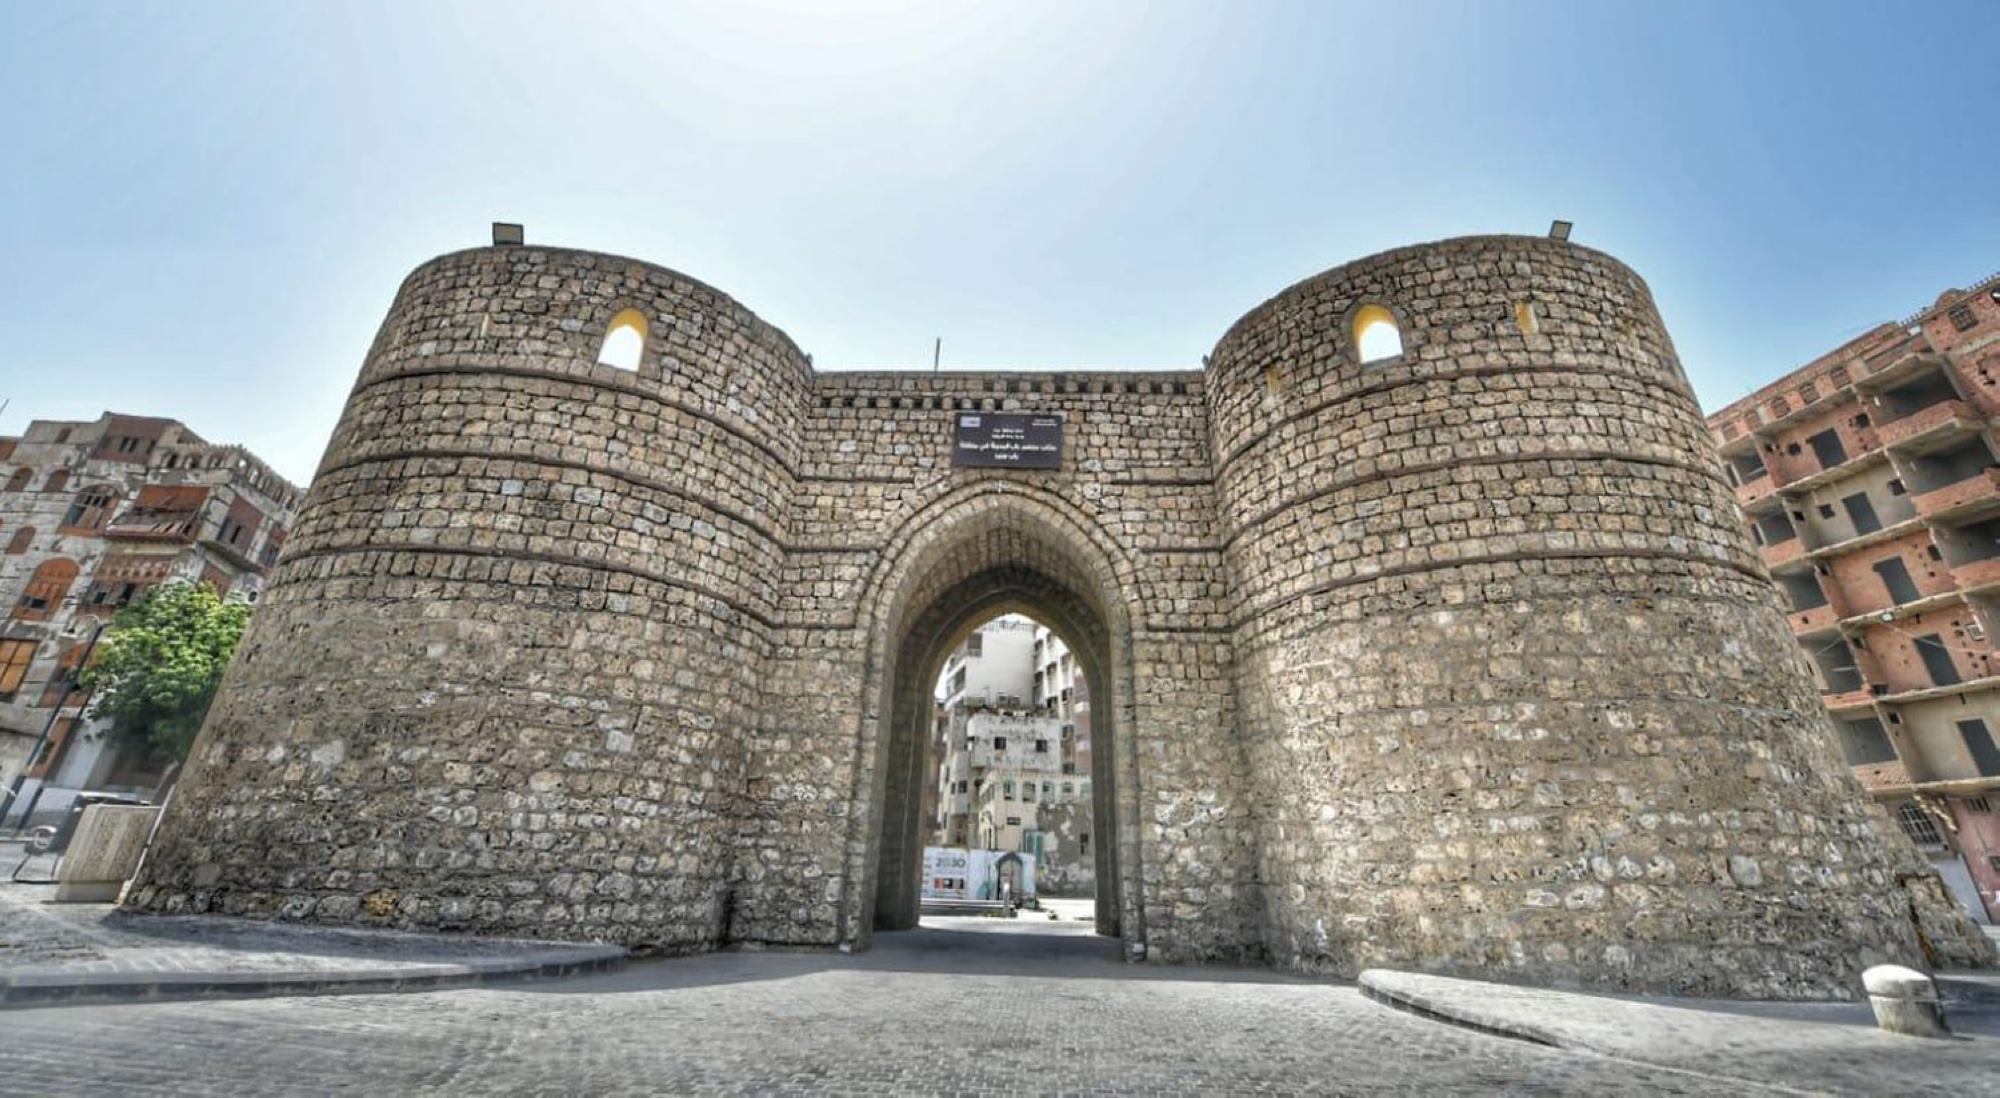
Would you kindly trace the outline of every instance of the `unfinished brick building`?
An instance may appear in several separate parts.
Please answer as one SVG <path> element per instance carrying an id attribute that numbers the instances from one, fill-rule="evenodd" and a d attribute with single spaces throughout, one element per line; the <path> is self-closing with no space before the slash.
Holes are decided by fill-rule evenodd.
<path id="1" fill-rule="evenodd" d="M 2000 275 L 1965 290 L 1949 290 L 1916 316 L 1875 329 L 1709 417 L 1751 528 L 1786 603 L 1792 627 L 1812 662 L 1846 758 L 1865 787 L 1887 807 L 1955 889 L 1967 910 L 1983 922 L 2000 916 L 2000 818 L 1993 795 L 2000 792 L 2000 668 L 1993 639 L 2000 624 L 2000 476 L 1994 442 L 2000 419 Z"/>
<path id="2" fill-rule="evenodd" d="M 1586 986 L 1777 996 L 1848 995 L 1862 963 L 1923 960 L 1919 935 L 1970 960 L 1990 953 L 1842 766 L 1804 663 L 1645 286 L 1617 260 L 1563 241 L 1487 236 L 1401 249 L 1333 269 L 1290 288 L 1238 321 L 1199 372 L 1109 373 L 818 373 L 791 340 L 724 295 L 681 274 L 624 258 L 525 245 L 472 250 L 427 262 L 406 281 L 373 345 L 262 608 L 249 630 L 131 902 L 136 906 L 607 939 L 674 951 L 756 942 L 855 947 L 916 919 L 933 684 L 946 652 L 996 613 L 1022 611 L 1061 633 L 1084 670 L 1092 705 L 1100 929 L 1153 959 L 1251 958 L 1336 974 L 1375 964 Z"/>

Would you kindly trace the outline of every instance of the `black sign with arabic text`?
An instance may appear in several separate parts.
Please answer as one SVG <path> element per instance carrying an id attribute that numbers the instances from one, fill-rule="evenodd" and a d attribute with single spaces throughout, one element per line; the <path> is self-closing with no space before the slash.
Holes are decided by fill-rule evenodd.
<path id="1" fill-rule="evenodd" d="M 979 412 L 957 414 L 952 464 L 959 467 L 1059 469 L 1062 461 L 1062 417 L 1055 415 Z"/>

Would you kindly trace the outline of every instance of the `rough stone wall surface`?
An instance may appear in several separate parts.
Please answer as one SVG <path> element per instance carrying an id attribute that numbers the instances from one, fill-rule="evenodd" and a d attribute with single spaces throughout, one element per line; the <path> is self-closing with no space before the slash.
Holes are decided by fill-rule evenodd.
<path id="1" fill-rule="evenodd" d="M 545 248 L 483 249 L 439 258 L 411 275 L 375 342 L 274 583 L 227 680 L 132 904 L 617 940 L 667 950 L 753 942 L 865 945 L 872 930 L 913 920 L 932 683 L 945 651 L 992 613 L 1023 610 L 1061 632 L 1089 677 L 1099 924 L 1157 959 L 1245 958 L 1347 974 L 1368 963 L 1608 987 L 1798 996 L 1842 993 L 1862 962 L 1917 959 L 1893 836 L 1878 835 L 1837 758 L 1797 648 L 1747 537 L 1645 287 L 1615 260 L 1565 243 L 1477 237 L 1391 252 L 1309 279 L 1239 321 L 1203 371 L 1142 374 L 815 374 L 791 342 L 719 293 L 680 275 L 623 259 Z M 1061 469 L 963 470 L 949 464 L 954 411 L 1059 412 L 1067 423 Z M 1348 320 L 1369 301 L 1397 314 L 1405 353 L 1385 363 L 1356 363 Z M 606 323 L 625 307 L 648 316 L 647 354 L 635 374 L 592 362 Z"/>

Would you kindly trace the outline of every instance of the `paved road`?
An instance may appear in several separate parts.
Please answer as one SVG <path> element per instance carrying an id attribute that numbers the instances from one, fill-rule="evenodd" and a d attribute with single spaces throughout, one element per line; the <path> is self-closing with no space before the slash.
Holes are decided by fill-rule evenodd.
<path id="1" fill-rule="evenodd" d="M 1482 1036 L 1387 1009 L 1340 987 L 1257 971 L 1124 965 L 1114 945 L 1077 923 L 954 919 L 946 926 L 886 936 L 866 955 L 735 953 L 636 964 L 625 972 L 556 983 L 418 994 L 45 1009 L 0 1013 L 0 1090 L 10 1095 L 399 1094 L 1078 1094 L 1326 1095 L 1370 1093 L 1701 1094 L 1774 1092 L 1705 1076 Z"/>

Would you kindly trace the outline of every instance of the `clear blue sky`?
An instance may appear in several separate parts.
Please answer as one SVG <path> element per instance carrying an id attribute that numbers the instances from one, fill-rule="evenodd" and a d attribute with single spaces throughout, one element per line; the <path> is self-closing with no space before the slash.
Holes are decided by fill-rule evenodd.
<path id="1" fill-rule="evenodd" d="M 90 418 L 105 408 L 182 418 L 211 440 L 244 442 L 296 480 L 309 477 L 371 336 L 403 273 L 433 254 L 484 243 L 491 220 L 525 221 L 530 240 L 631 254 L 709 280 L 786 330 L 825 367 L 923 365 L 941 334 L 948 367 L 1193 367 L 1235 317 L 1299 277 L 1385 247 L 1466 233 L 1544 231 L 1552 216 L 1577 222 L 1576 240 L 1620 255 L 1650 280 L 1705 404 L 1716 407 L 1867 328 L 2000 267 L 2000 3 L 1365 3 L 744 3 L 214 3 L 94 4 L 0 0 L 0 398 L 0 433 L 17 433 L 29 418 Z"/>

